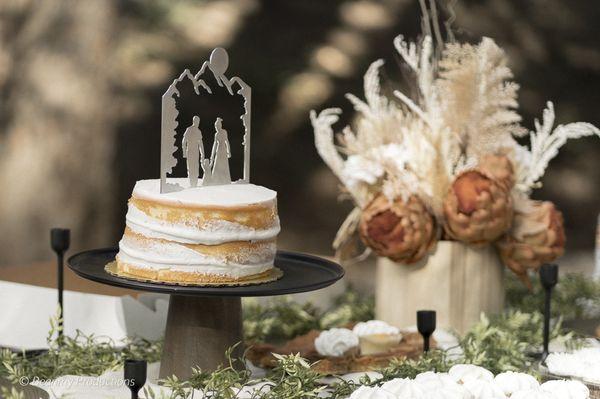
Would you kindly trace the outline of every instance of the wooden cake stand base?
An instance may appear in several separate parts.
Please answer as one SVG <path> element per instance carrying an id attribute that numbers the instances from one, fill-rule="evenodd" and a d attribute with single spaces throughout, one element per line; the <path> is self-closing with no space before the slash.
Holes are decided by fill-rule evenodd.
<path id="1" fill-rule="evenodd" d="M 222 364 L 226 364 L 225 349 L 237 345 L 231 357 L 238 358 L 244 353 L 243 342 L 243 332 L 241 308 L 241 298 L 213 297 L 198 297 L 175 295 L 171 295 L 160 371 L 160 379 L 175 375 L 185 380 L 191 376 L 192 367 L 198 367 L 204 370 L 213 370 Z"/>

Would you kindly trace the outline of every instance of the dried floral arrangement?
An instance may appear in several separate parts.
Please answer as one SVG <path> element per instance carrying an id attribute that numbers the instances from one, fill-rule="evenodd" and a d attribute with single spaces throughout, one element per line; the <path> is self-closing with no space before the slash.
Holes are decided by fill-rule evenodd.
<path id="1" fill-rule="evenodd" d="M 438 26 L 430 27 L 418 42 L 410 42 L 400 35 L 394 41 L 395 49 L 411 72 L 418 91 L 412 98 L 398 90 L 392 99 L 382 94 L 379 75 L 383 60 L 373 62 L 364 76 L 365 101 L 351 94 L 346 95 L 356 111 L 355 126 L 347 126 L 336 137 L 333 127 L 342 112 L 337 107 L 310 114 L 314 130 L 316 147 L 323 160 L 339 179 L 356 206 L 342 225 L 334 241 L 334 247 L 339 257 L 346 260 L 367 255 L 370 251 L 404 264 L 413 264 L 424 258 L 440 239 L 457 240 L 473 246 L 495 245 L 504 263 L 528 285 L 528 271 L 557 258 L 564 252 L 565 237 L 562 214 L 551 202 L 531 200 L 530 193 L 538 186 L 550 161 L 567 140 L 600 134 L 600 130 L 591 124 L 580 122 L 554 126 L 555 116 L 553 104 L 549 101 L 540 121 L 536 120 L 532 132 L 525 129 L 516 110 L 518 85 L 513 81 L 505 53 L 491 38 L 483 38 L 479 44 L 457 43 L 451 34 L 443 41 Z M 359 255 L 357 235 L 368 248 Z M 522 145 L 516 139 L 529 136 L 529 145 Z"/>

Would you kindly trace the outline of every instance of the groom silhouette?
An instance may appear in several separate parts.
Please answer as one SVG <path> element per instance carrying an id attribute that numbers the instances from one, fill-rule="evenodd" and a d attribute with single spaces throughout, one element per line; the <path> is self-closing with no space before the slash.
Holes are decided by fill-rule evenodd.
<path id="1" fill-rule="evenodd" d="M 204 154 L 203 139 L 201 131 L 199 127 L 200 119 L 198 116 L 193 116 L 192 125 L 187 128 L 182 139 L 182 145 L 183 155 L 187 160 L 187 165 L 188 175 L 190 183 L 190 187 L 196 187 L 198 183 L 200 162 L 204 160 Z"/>

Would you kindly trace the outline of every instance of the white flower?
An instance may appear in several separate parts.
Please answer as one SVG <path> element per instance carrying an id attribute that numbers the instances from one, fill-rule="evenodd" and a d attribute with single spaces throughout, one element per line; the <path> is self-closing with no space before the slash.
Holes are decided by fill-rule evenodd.
<path id="1" fill-rule="evenodd" d="M 351 349 L 359 345 L 359 338 L 351 330 L 343 328 L 332 328 L 332 329 L 324 331 L 315 339 L 315 347 L 318 353 L 323 356 L 329 356 L 338 357 L 342 356 Z"/>
<path id="2" fill-rule="evenodd" d="M 406 378 L 396 378 L 385 383 L 380 387 L 384 390 L 392 394 L 397 398 L 408 399 L 426 399 L 425 391 L 417 381 Z"/>
<path id="3" fill-rule="evenodd" d="M 375 184 L 379 178 L 383 176 L 384 172 L 383 166 L 380 163 L 360 155 L 352 155 L 347 158 L 342 171 L 343 181 L 349 188 L 353 188 L 363 183 L 371 185 Z"/>
<path id="4" fill-rule="evenodd" d="M 353 331 L 356 335 L 360 337 L 364 336 L 380 334 L 389 335 L 395 335 L 400 333 L 399 329 L 383 321 L 377 320 L 369 320 L 371 321 L 357 323 L 353 329 Z"/>
<path id="5" fill-rule="evenodd" d="M 476 380 L 493 381 L 494 377 L 492 373 L 486 369 L 475 365 L 467 364 L 460 364 L 454 366 L 449 370 L 449 374 L 452 379 L 456 382 L 460 383 L 464 383 L 468 380 Z"/>
<path id="6" fill-rule="evenodd" d="M 578 381 L 568 380 L 551 380 L 553 381 L 548 381 L 542 384 L 540 388 L 542 391 L 552 393 L 558 397 L 562 399 L 588 399 L 590 393 L 588 388 L 582 383 Z"/>
<path id="7" fill-rule="evenodd" d="M 506 399 L 507 397 L 499 386 L 498 386 L 492 381 L 487 380 L 483 379 L 475 379 L 471 378 L 464 381 L 464 386 L 475 398 L 480 399 Z"/>
<path id="8" fill-rule="evenodd" d="M 539 383 L 533 376 L 523 373 L 509 371 L 497 375 L 495 378 L 496 385 L 498 385 L 506 395 L 510 395 L 515 392 L 525 390 L 531 389 L 535 389 L 539 387 Z"/>
<path id="9" fill-rule="evenodd" d="M 395 395 L 381 388 L 375 387 L 362 386 L 352 393 L 349 399 L 398 399 Z"/>

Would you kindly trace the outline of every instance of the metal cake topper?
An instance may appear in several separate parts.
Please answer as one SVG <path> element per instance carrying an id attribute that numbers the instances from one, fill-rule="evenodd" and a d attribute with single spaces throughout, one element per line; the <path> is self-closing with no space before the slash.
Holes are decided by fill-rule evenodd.
<path id="1" fill-rule="evenodd" d="M 161 134 L 160 192 L 164 193 L 183 190 L 183 186 L 167 181 L 167 177 L 177 163 L 176 153 L 176 129 L 178 125 L 177 117 L 178 111 L 175 96 L 180 97 L 180 93 L 176 85 L 186 79 L 190 80 L 197 95 L 204 93 L 213 94 L 213 89 L 201 78 L 207 69 L 213 74 L 218 85 L 225 88 L 230 96 L 241 95 L 244 100 L 244 113 L 240 116 L 244 128 L 244 132 L 242 145 L 244 149 L 243 176 L 238 182 L 249 183 L 250 175 L 250 133 L 251 111 L 251 88 L 240 77 L 227 78 L 225 74 L 229 63 L 228 53 L 222 48 L 217 48 L 212 51 L 209 61 L 205 61 L 198 73 L 193 76 L 188 68 L 172 83 L 162 97 Z M 217 117 L 214 123 L 214 138 L 213 147 L 207 160 L 203 142 L 203 133 L 200 128 L 201 115 L 195 115 L 185 131 L 181 144 L 183 155 L 186 160 L 190 187 L 231 184 L 231 178 L 229 163 L 231 150 L 227 130 L 223 129 L 221 117 Z M 198 179 L 200 167 L 203 171 L 202 180 Z M 240 88 L 236 92 L 232 89 L 236 86 Z"/>

